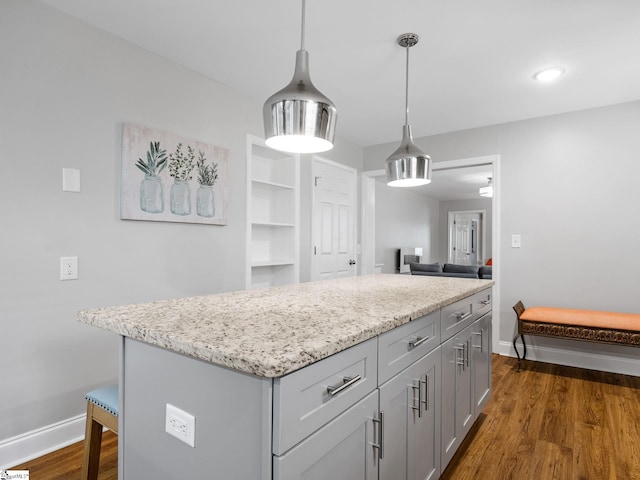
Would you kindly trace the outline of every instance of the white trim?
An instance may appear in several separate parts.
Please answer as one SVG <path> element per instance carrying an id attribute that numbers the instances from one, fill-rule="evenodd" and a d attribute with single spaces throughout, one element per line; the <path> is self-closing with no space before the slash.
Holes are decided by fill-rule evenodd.
<path id="1" fill-rule="evenodd" d="M 553 348 L 537 346 L 530 343 L 527 338 L 527 360 L 530 360 L 567 366 L 608 372 L 634 376 L 638 376 L 638 361 L 634 358 L 626 358 L 605 354 L 601 354 L 590 352 L 584 350 L 576 351 L 557 348 Z M 516 357 L 512 342 L 501 341 L 497 353 L 504 356 Z M 519 352 L 522 352 L 522 345 L 519 338 L 517 342 Z"/>
<path id="2" fill-rule="evenodd" d="M 499 159 L 499 155 L 491 155 L 478 157 L 474 157 L 463 159 L 453 160 L 438 162 L 433 163 L 432 171 L 446 170 L 451 169 L 473 167 L 471 166 L 489 165 L 493 163 L 498 159 Z"/>
<path id="3" fill-rule="evenodd" d="M 492 179 L 494 187 L 494 191 L 492 199 L 492 278 L 495 283 L 492 289 L 493 320 L 492 337 L 492 349 L 495 350 L 500 342 L 500 331 L 501 327 L 500 312 L 501 308 L 500 297 L 501 261 L 500 263 L 501 253 L 500 225 L 501 221 L 501 205 L 500 198 L 501 190 L 500 155 L 498 154 L 493 156 L 493 175 Z M 482 159 L 487 157 L 478 157 Z"/>
<path id="4" fill-rule="evenodd" d="M 80 441 L 84 439 L 86 414 L 83 414 L 4 440 L 0 442 L 0 470 L 7 469 Z"/>
<path id="5" fill-rule="evenodd" d="M 361 218 L 360 263 L 360 271 L 361 275 L 372 274 L 376 272 L 376 267 L 375 250 L 370 248 L 372 243 L 361 239 L 375 238 L 375 179 L 367 175 L 363 174 L 361 177 Z"/>

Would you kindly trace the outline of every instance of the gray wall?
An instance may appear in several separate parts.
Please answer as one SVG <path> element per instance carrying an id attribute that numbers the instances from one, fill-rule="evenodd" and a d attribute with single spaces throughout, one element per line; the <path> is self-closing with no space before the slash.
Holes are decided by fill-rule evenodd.
<path id="1" fill-rule="evenodd" d="M 493 219 L 492 208 L 492 199 L 479 197 L 478 199 L 468 200 L 453 200 L 440 202 L 439 219 L 439 261 L 444 264 L 448 259 L 448 214 L 452 211 L 461 211 L 486 210 L 485 227 L 485 262 L 492 257 L 492 223 Z"/>
<path id="2" fill-rule="evenodd" d="M 32 0 L 3 0 L 0 5 L 0 141 L 2 198 L 0 247 L 4 257 L 0 277 L 0 320 L 2 344 L 0 359 L 0 441 L 84 413 L 84 394 L 93 388 L 116 380 L 117 374 L 117 336 L 76 322 L 76 311 L 83 309 L 243 289 L 245 285 L 246 205 L 246 133 L 262 135 L 261 101 L 240 96 L 236 91 Z M 119 220 L 121 122 L 136 123 L 230 148 L 228 226 L 126 221 Z M 336 148 L 325 157 L 360 167 L 363 150 L 339 139 Z M 59 281 L 59 256 L 79 256 L 79 281 Z M 81 169 L 82 193 L 62 193 L 61 171 L 63 167 Z"/>
<path id="3" fill-rule="evenodd" d="M 384 263 L 382 273 L 396 273 L 396 257 L 398 249 L 402 247 L 423 247 L 422 263 L 426 263 L 438 261 L 439 243 L 438 227 L 439 221 L 439 202 L 422 194 L 406 189 L 391 187 L 380 181 L 375 181 L 375 220 L 376 230 L 375 247 L 376 251 L 375 258 L 376 263 Z"/>
<path id="4" fill-rule="evenodd" d="M 515 328 L 515 316 L 511 308 L 519 298 L 527 305 L 543 305 L 637 312 L 638 276 L 640 257 L 634 250 L 627 252 L 625 246 L 640 243 L 640 225 L 636 220 L 640 215 L 640 101 L 624 104 L 416 139 L 416 143 L 437 162 L 496 154 L 500 154 L 500 238 L 493 256 L 499 256 L 500 315 L 500 337 L 502 350 L 508 352 Z M 547 348 L 548 355 L 578 364 L 583 354 L 606 353 L 623 362 L 629 358 L 637 358 L 637 349 L 539 339 L 533 340 L 538 346 Z M 365 169 L 379 169 L 391 145 L 380 145 L 365 149 Z M 522 249 L 510 249 L 511 234 L 522 235 Z"/>

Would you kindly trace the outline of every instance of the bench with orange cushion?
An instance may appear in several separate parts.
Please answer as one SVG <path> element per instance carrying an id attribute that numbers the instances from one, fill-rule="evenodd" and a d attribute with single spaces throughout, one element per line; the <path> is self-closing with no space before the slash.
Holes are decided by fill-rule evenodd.
<path id="1" fill-rule="evenodd" d="M 520 362 L 526 358 L 526 347 L 524 335 L 533 335 L 580 340 L 603 343 L 636 346 L 640 346 L 640 314 L 548 307 L 537 307 L 525 308 L 520 300 L 513 307 L 518 319 L 518 333 L 512 342 L 518 358 L 518 371 L 520 367 Z M 523 354 L 521 358 L 516 346 L 517 337 L 520 336 L 523 346 Z"/>

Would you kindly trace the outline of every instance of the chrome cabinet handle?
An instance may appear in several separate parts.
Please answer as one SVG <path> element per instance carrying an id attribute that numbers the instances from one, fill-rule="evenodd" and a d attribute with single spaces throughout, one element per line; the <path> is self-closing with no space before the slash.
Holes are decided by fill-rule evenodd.
<path id="1" fill-rule="evenodd" d="M 465 358 L 466 368 L 470 367 L 469 366 L 469 348 L 470 338 L 466 343 L 465 341 L 466 353 Z"/>
<path id="2" fill-rule="evenodd" d="M 384 453 L 384 412 L 380 410 L 379 414 L 379 418 L 374 418 L 372 419 L 374 423 L 379 425 L 378 430 L 378 443 L 373 443 L 372 446 L 378 449 L 379 459 L 383 459 Z"/>
<path id="3" fill-rule="evenodd" d="M 457 313 L 456 316 L 456 320 L 457 322 L 462 321 L 470 317 L 473 314 L 470 312 L 466 312 L 464 313 Z"/>
<path id="4" fill-rule="evenodd" d="M 491 300 L 489 299 L 485 300 L 484 300 L 479 303 L 481 303 L 486 306 L 486 305 L 490 305 L 491 304 Z"/>
<path id="5" fill-rule="evenodd" d="M 327 391 L 329 395 L 334 396 L 344 391 L 362 379 L 360 375 L 356 375 L 355 377 L 343 377 L 343 384 L 336 386 L 328 386 Z"/>
<path id="6" fill-rule="evenodd" d="M 425 387 L 425 395 L 424 400 L 421 401 L 421 404 L 425 405 L 425 412 L 428 412 L 429 408 L 428 397 L 428 374 L 425 375 L 425 380 L 420 379 L 419 381 L 419 385 L 424 383 Z"/>
<path id="7" fill-rule="evenodd" d="M 464 344 L 460 344 L 457 346 L 453 348 L 456 350 L 456 356 L 455 361 L 457 366 L 462 366 L 464 369 Z M 462 359 L 460 359 L 459 353 L 461 350 L 463 354 Z"/>
<path id="8" fill-rule="evenodd" d="M 418 384 L 416 387 L 414 379 L 414 383 L 411 387 L 413 390 L 413 397 L 412 402 L 411 409 L 416 410 L 418 414 L 418 418 L 421 418 L 422 414 L 421 407 L 422 401 L 421 380 L 418 380 Z M 415 400 L 415 392 L 417 388 L 418 394 L 417 406 L 414 404 Z"/>
<path id="9" fill-rule="evenodd" d="M 483 352 L 483 329 L 481 329 L 480 332 L 472 332 L 473 335 L 480 336 L 480 345 L 473 345 L 474 348 L 480 349 L 481 352 Z"/>
<path id="10" fill-rule="evenodd" d="M 412 341 L 411 340 L 408 344 L 410 349 L 416 348 L 417 347 L 425 342 L 431 338 L 428 336 L 424 336 L 426 337 L 417 337 L 416 340 Z"/>

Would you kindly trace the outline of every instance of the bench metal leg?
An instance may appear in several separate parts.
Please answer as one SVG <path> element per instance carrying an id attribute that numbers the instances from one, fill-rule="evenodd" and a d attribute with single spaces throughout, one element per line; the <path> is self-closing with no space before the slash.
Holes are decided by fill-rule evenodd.
<path id="1" fill-rule="evenodd" d="M 525 341 L 524 336 L 525 335 L 521 334 L 519 335 L 522 341 L 523 349 L 523 353 L 522 358 L 519 353 L 516 345 L 516 341 L 518 337 L 518 335 L 515 336 L 513 342 L 514 349 L 518 359 L 517 373 L 518 372 L 520 371 L 521 361 L 526 359 L 526 345 Z"/>

